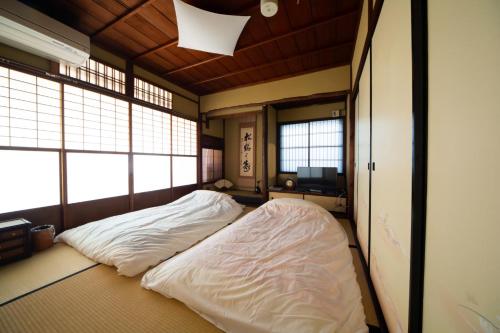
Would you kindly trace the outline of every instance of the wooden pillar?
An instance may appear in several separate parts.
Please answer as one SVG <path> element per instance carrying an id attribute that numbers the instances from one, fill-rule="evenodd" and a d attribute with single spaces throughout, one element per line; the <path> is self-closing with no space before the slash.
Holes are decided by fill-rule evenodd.
<path id="1" fill-rule="evenodd" d="M 263 124 L 263 150 L 262 148 L 263 156 L 263 167 L 262 192 L 264 200 L 267 201 L 268 199 L 268 107 L 266 104 L 263 108 L 262 114 L 263 120 L 262 118 Z"/>
<path id="2" fill-rule="evenodd" d="M 134 210 L 134 178 L 133 161 L 132 126 L 132 104 L 130 101 L 128 104 L 129 108 L 128 112 L 129 122 L 129 141 L 128 164 L 128 177 L 129 199 L 129 210 L 132 211 Z M 132 98 L 134 97 L 134 82 L 133 63 L 128 59 L 126 63 L 125 76 L 125 93 L 127 97 Z"/>

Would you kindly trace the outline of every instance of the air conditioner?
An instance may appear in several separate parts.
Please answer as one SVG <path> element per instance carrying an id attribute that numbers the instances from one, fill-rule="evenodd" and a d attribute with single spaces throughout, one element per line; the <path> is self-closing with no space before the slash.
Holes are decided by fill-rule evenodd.
<path id="1" fill-rule="evenodd" d="M 89 58 L 90 50 L 90 41 L 89 37 L 57 21 L 26 5 L 14 0 L 0 0 L 0 42 L 8 45 L 43 57 L 51 60 L 60 62 L 75 66 L 80 66 Z"/>

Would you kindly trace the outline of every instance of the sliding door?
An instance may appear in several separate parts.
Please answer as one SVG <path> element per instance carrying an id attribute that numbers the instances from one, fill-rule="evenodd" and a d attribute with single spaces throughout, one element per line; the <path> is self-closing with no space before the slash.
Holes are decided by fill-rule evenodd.
<path id="1" fill-rule="evenodd" d="M 361 248 L 366 259 L 368 260 L 369 238 L 369 211 L 370 189 L 370 171 L 368 167 L 370 160 L 371 131 L 370 126 L 370 63 L 368 54 L 360 79 L 358 95 L 356 99 L 357 126 L 356 133 L 358 146 L 356 150 L 357 152 L 358 163 L 356 164 L 358 169 L 357 178 L 357 214 L 356 212 L 357 233 Z"/>
<path id="2" fill-rule="evenodd" d="M 371 65 L 372 81 L 372 148 L 371 209 L 370 266 L 370 273 L 389 328 L 391 332 L 406 332 L 408 324 L 411 218 L 412 145 L 412 70 L 410 0 L 385 0 L 372 41 L 372 61 Z"/>
<path id="3" fill-rule="evenodd" d="M 359 138 L 358 134 L 359 130 L 358 128 L 359 110 L 359 95 L 355 97 L 354 105 L 354 109 L 350 112 L 354 112 L 355 139 L 354 146 L 355 146 L 354 153 L 355 153 L 354 158 L 354 176 L 353 197 L 353 220 L 357 222 L 358 204 L 358 183 L 359 161 Z"/>

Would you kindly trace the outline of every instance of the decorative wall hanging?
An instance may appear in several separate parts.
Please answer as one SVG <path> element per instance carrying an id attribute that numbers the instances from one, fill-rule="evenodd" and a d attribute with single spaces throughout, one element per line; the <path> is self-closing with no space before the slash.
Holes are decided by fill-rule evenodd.
<path id="1" fill-rule="evenodd" d="M 245 124 L 240 124 L 240 177 L 255 177 L 255 123 L 247 123 Z"/>
<path id="2" fill-rule="evenodd" d="M 187 4 L 179 0 L 173 0 L 174 4 L 178 29 L 178 46 L 207 52 L 232 56 L 237 42 L 242 31 L 251 16 L 241 16 L 218 14 L 203 10 Z"/>

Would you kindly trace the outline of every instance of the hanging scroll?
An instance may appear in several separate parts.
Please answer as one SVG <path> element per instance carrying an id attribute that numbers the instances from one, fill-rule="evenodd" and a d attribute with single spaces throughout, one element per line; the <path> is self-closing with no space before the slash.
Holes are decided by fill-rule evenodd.
<path id="1" fill-rule="evenodd" d="M 255 177 L 255 123 L 249 123 L 245 124 L 241 124 L 240 127 L 240 177 Z"/>

